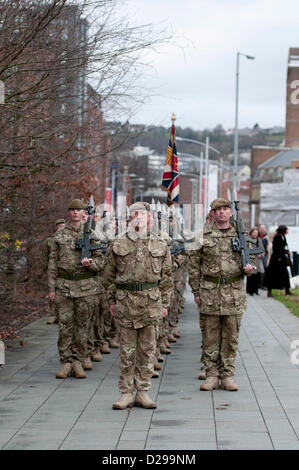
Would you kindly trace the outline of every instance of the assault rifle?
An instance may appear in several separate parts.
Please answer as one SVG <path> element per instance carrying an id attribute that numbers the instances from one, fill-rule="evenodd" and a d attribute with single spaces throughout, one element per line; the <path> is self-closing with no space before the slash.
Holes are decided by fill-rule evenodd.
<path id="1" fill-rule="evenodd" d="M 263 248 L 248 248 L 247 241 L 251 242 L 251 239 L 246 237 L 246 233 L 239 207 L 239 200 L 238 202 L 236 191 L 234 191 L 234 202 L 233 200 L 234 208 L 233 215 L 234 221 L 238 235 L 238 237 L 232 238 L 232 247 L 233 251 L 241 253 L 242 263 L 243 269 L 247 264 L 251 264 L 250 255 L 254 255 L 263 254 L 264 252 Z"/>
<path id="2" fill-rule="evenodd" d="M 97 241 L 99 240 L 91 236 L 92 228 L 94 221 L 91 216 L 95 214 L 95 212 L 93 196 L 91 195 L 88 206 L 86 209 L 88 213 L 88 218 L 84 225 L 84 229 L 83 238 L 77 238 L 75 242 L 75 249 L 82 250 L 81 257 L 81 262 L 85 257 L 90 258 L 91 252 L 97 250 L 101 249 L 104 254 L 108 248 L 101 244 L 96 245 L 91 243 L 91 239 Z"/>
<path id="3" fill-rule="evenodd" d="M 170 250 L 171 255 L 176 256 L 186 251 L 185 243 L 192 243 L 194 240 L 194 238 L 190 238 L 192 239 L 184 240 L 173 240 Z"/>

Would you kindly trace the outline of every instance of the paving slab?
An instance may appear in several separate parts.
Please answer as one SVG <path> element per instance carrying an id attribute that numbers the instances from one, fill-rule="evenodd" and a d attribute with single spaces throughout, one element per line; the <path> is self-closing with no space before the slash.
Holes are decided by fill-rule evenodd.
<path id="1" fill-rule="evenodd" d="M 6 350 L 6 364 L 0 368 L 0 449 L 11 450 L 175 450 L 181 450 L 299 449 L 299 366 L 291 363 L 291 342 L 299 338 L 299 319 L 290 313 L 286 307 L 264 294 L 248 298 L 248 309 L 243 318 L 240 334 L 239 350 L 236 361 L 236 381 L 240 387 L 238 393 L 219 390 L 208 392 L 199 391 L 201 381 L 197 379 L 200 368 L 201 338 L 197 311 L 189 287 L 185 293 L 185 308 L 180 320 L 181 337 L 172 347 L 172 353 L 166 356 L 158 379 L 152 381 L 151 397 L 159 404 L 156 410 L 135 408 L 124 410 L 112 410 L 112 402 L 119 398 L 118 385 L 119 350 L 115 349 L 103 356 L 103 362 L 95 363 L 86 380 L 71 378 L 58 381 L 55 377 L 59 364 L 57 349 L 57 325 L 46 325 L 47 318 L 42 318 L 21 330 L 20 337 L 25 341 L 22 348 L 17 340 L 10 349 Z"/>

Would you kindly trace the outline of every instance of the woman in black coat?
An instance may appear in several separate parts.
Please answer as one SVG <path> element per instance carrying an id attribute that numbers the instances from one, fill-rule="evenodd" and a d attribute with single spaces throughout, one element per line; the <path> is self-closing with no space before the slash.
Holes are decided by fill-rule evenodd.
<path id="1" fill-rule="evenodd" d="M 268 297 L 272 297 L 272 289 L 285 289 L 285 295 L 291 295 L 290 289 L 289 274 L 287 268 L 289 264 L 289 252 L 287 248 L 287 244 L 285 236 L 287 232 L 287 228 L 285 225 L 281 225 L 276 229 L 276 234 L 273 240 L 272 251 L 270 262 L 266 270 L 265 280 L 264 284 L 268 290 Z"/>

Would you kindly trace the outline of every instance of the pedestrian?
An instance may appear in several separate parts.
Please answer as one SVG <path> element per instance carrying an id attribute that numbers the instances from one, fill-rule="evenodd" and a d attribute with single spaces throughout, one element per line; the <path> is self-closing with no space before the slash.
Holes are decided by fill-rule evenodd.
<path id="1" fill-rule="evenodd" d="M 151 223 L 150 204 L 143 202 L 137 202 L 129 207 L 130 222 L 126 232 L 120 237 L 112 241 L 108 249 L 105 273 L 105 279 L 111 316 L 114 316 L 120 332 L 120 370 L 119 389 L 121 393 L 120 399 L 113 403 L 113 409 L 124 409 L 134 405 L 146 408 L 157 408 L 156 403 L 152 401 L 147 392 L 151 389 L 151 378 L 154 372 L 156 348 L 157 325 L 161 316 L 166 316 L 169 308 L 172 290 L 171 267 L 171 259 L 169 250 L 165 241 L 156 235 L 149 232 Z M 133 394 L 137 389 L 135 400 Z"/>
<path id="2" fill-rule="evenodd" d="M 286 233 L 287 235 L 288 230 L 287 226 L 283 225 L 279 225 L 276 231 L 276 233 L 273 239 L 272 250 L 271 258 L 268 266 L 266 270 L 265 281 L 264 283 L 268 290 L 267 296 L 273 298 L 272 289 L 285 289 L 285 295 L 292 295 L 290 288 L 289 274 L 288 271 L 287 266 L 290 266 L 290 254 L 287 248 Z"/>
<path id="3" fill-rule="evenodd" d="M 243 270 L 240 253 L 232 250 L 232 238 L 238 237 L 235 225 L 231 223 L 232 210 L 230 201 L 222 198 L 218 198 L 210 205 L 215 217 L 212 224 L 207 224 L 203 230 L 203 241 L 201 247 L 189 253 L 189 282 L 202 319 L 204 331 L 204 360 L 206 368 L 206 381 L 200 386 L 200 390 L 211 390 L 219 388 L 219 380 L 221 380 L 221 388 L 231 391 L 239 390 L 234 381 L 235 369 L 234 365 L 237 352 L 239 333 L 242 315 L 246 309 L 246 295 L 243 276 L 252 274 L 254 266 L 248 263 Z"/>
<path id="4" fill-rule="evenodd" d="M 60 359 L 62 365 L 55 378 L 65 378 L 73 372 L 77 378 L 86 378 L 86 374 L 83 369 L 87 368 L 91 361 L 87 355 L 88 347 L 88 334 L 91 321 L 98 307 L 98 284 L 96 280 L 96 274 L 104 268 L 104 260 L 101 250 L 92 250 L 90 259 L 86 257 L 81 261 L 81 250 L 75 248 L 77 238 L 83 238 L 83 224 L 82 219 L 85 207 L 80 199 L 75 199 L 68 205 L 68 213 L 70 221 L 63 228 L 58 231 L 53 240 L 49 257 L 48 276 L 49 298 L 57 304 L 59 330 L 58 347 Z M 96 238 L 94 231 L 92 238 Z M 95 239 L 90 242 L 96 244 Z"/>
<path id="5" fill-rule="evenodd" d="M 262 289 L 267 290 L 265 286 L 264 285 L 265 272 L 267 265 L 267 261 L 268 245 L 269 241 L 268 239 L 266 227 L 264 224 L 260 224 L 259 227 L 259 237 L 261 240 L 263 245 L 264 251 L 263 264 L 264 268 L 264 272 L 260 272 L 260 282 L 259 287 Z"/>
<path id="6" fill-rule="evenodd" d="M 265 237 L 266 240 L 267 238 L 267 245 L 265 257 L 265 276 L 266 274 L 266 269 L 268 266 L 269 265 L 272 253 L 273 240 L 275 235 L 276 235 L 276 232 L 272 231 L 270 231 Z M 266 286 L 265 289 L 267 289 Z"/>
<path id="7" fill-rule="evenodd" d="M 43 273 L 46 273 L 48 269 L 49 258 L 52 242 L 53 244 L 53 239 L 57 231 L 65 226 L 65 220 L 63 219 L 58 219 L 55 221 L 54 234 L 47 238 L 44 242 L 42 250 L 43 269 Z M 55 305 L 55 302 L 53 301 L 49 298 L 49 305 L 50 317 L 48 321 L 47 320 L 47 324 L 51 324 L 58 323 L 58 316 L 57 309 Z"/>
<path id="8" fill-rule="evenodd" d="M 258 290 L 260 286 L 260 280 L 261 274 L 264 274 L 264 265 L 263 261 L 264 257 L 264 254 L 257 254 L 255 261 L 256 268 L 255 272 L 250 275 L 252 276 L 247 277 L 246 287 L 246 291 L 249 295 L 253 296 L 254 294 L 259 295 Z M 260 248 L 264 249 L 262 241 L 259 237 L 259 232 L 257 227 L 253 227 L 249 233 L 251 240 L 252 247 L 256 248 Z"/>

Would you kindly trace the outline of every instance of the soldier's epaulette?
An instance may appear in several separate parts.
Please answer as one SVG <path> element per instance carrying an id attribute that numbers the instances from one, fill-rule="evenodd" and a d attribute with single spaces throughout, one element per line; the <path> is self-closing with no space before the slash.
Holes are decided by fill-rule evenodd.
<path id="1" fill-rule="evenodd" d="M 203 235 L 210 233 L 212 233 L 214 227 L 212 226 L 215 224 L 206 224 L 203 229 Z"/>

